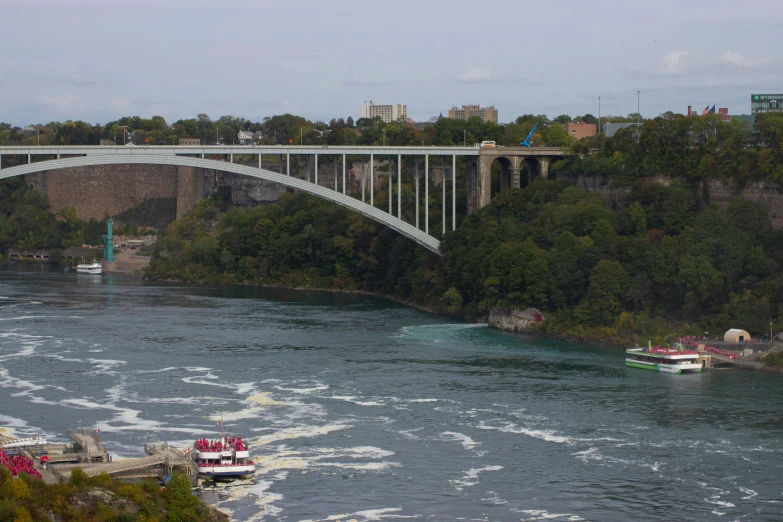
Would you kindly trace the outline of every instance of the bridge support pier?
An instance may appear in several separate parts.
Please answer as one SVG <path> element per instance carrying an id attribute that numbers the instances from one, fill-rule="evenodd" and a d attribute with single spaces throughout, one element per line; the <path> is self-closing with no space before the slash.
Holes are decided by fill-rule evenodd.
<path id="1" fill-rule="evenodd" d="M 521 179 L 520 175 L 521 169 L 520 167 L 511 167 L 511 188 L 520 188 L 521 184 Z"/>
<path id="2" fill-rule="evenodd" d="M 544 180 L 548 180 L 548 171 L 551 158 L 541 157 L 539 160 L 540 169 L 539 172 L 539 177 Z"/>

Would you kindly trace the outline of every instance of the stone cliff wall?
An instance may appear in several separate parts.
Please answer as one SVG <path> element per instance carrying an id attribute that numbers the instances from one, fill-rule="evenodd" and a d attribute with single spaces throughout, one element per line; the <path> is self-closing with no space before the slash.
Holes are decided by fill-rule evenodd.
<path id="1" fill-rule="evenodd" d="M 25 176 L 26 182 L 43 193 L 47 198 L 50 206 L 55 212 L 67 206 L 75 207 L 78 217 L 85 220 L 93 219 L 100 220 L 107 216 L 116 215 L 152 198 L 177 198 L 178 186 L 178 167 L 145 165 L 106 165 L 52 170 Z"/>
<path id="2" fill-rule="evenodd" d="M 783 228 L 783 183 L 771 181 L 754 182 L 743 185 L 739 185 L 732 180 L 727 181 L 719 180 L 707 180 L 700 183 L 697 189 L 697 196 L 704 205 L 713 204 L 725 212 L 733 199 L 740 198 L 756 204 L 762 205 L 768 209 L 770 218 L 775 228 Z M 619 186 L 615 185 L 612 179 L 607 176 L 580 176 L 559 172 L 549 176 L 573 183 L 578 188 L 586 192 L 600 194 L 605 203 L 611 208 L 616 209 L 622 208 L 630 203 L 631 187 Z M 648 184 L 655 183 L 665 185 L 671 184 L 674 180 L 664 176 L 660 176 L 653 178 L 646 178 L 639 181 Z"/>
<path id="3" fill-rule="evenodd" d="M 783 228 L 783 184 L 776 182 L 753 182 L 740 187 L 734 181 L 706 180 L 700 188 L 706 203 L 715 205 L 720 209 L 725 211 L 734 198 L 740 198 L 766 207 L 772 224 L 776 228 Z"/>

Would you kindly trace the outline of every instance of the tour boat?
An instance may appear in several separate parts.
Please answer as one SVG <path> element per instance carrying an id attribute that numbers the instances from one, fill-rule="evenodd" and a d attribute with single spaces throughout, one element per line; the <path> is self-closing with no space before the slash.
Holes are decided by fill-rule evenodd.
<path id="1" fill-rule="evenodd" d="M 648 346 L 647 348 L 632 348 L 626 349 L 626 366 L 631 367 L 652 370 L 669 373 L 684 373 L 691 372 L 698 373 L 702 372 L 702 365 L 697 362 L 699 355 L 698 351 L 684 349 L 681 344 L 674 348 L 665 348 Z"/>
<path id="2" fill-rule="evenodd" d="M 247 443 L 240 437 L 226 437 L 223 431 L 223 426 L 221 421 L 221 434 L 218 440 L 201 439 L 194 442 L 193 458 L 196 464 L 199 477 L 211 478 L 247 478 L 253 476 L 255 472 L 255 464 L 250 458 Z"/>
<path id="3" fill-rule="evenodd" d="M 77 264 L 76 270 L 78 274 L 85 274 L 100 275 L 103 273 L 103 269 L 101 263 L 93 262 L 94 263 L 82 264 Z"/>

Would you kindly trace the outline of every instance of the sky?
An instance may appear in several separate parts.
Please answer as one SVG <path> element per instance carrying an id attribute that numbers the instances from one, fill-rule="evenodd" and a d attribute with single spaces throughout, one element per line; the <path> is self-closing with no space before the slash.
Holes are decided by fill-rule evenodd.
<path id="1" fill-rule="evenodd" d="M 526 0 L 384 0 L 0 0 L 4 48 L 0 56 L 0 120 L 20 126 L 72 119 L 101 124 L 125 116 L 163 116 L 170 122 L 204 113 L 215 119 L 226 114 L 254 120 L 288 112 L 319 121 L 351 116 L 357 120 L 364 99 L 380 104 L 403 103 L 412 119 L 422 122 L 463 104 L 495 105 L 502 123 L 524 114 L 597 114 L 600 95 L 602 116 L 636 113 L 638 89 L 641 115 L 650 118 L 666 111 L 685 113 L 688 105 L 728 107 L 731 114 L 749 114 L 751 93 L 783 93 L 783 3 L 779 0 L 552 0 L 531 2 Z"/>

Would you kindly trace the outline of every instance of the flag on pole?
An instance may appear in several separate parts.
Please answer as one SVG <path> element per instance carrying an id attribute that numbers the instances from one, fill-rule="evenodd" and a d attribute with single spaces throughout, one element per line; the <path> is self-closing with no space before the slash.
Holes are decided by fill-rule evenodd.
<path id="1" fill-rule="evenodd" d="M 709 112 L 711 114 L 715 114 L 716 110 L 716 106 L 714 105 L 713 105 Z"/>
<path id="2" fill-rule="evenodd" d="M 709 109 L 710 109 L 709 105 L 702 111 L 701 116 L 703 116 L 709 113 Z"/>

